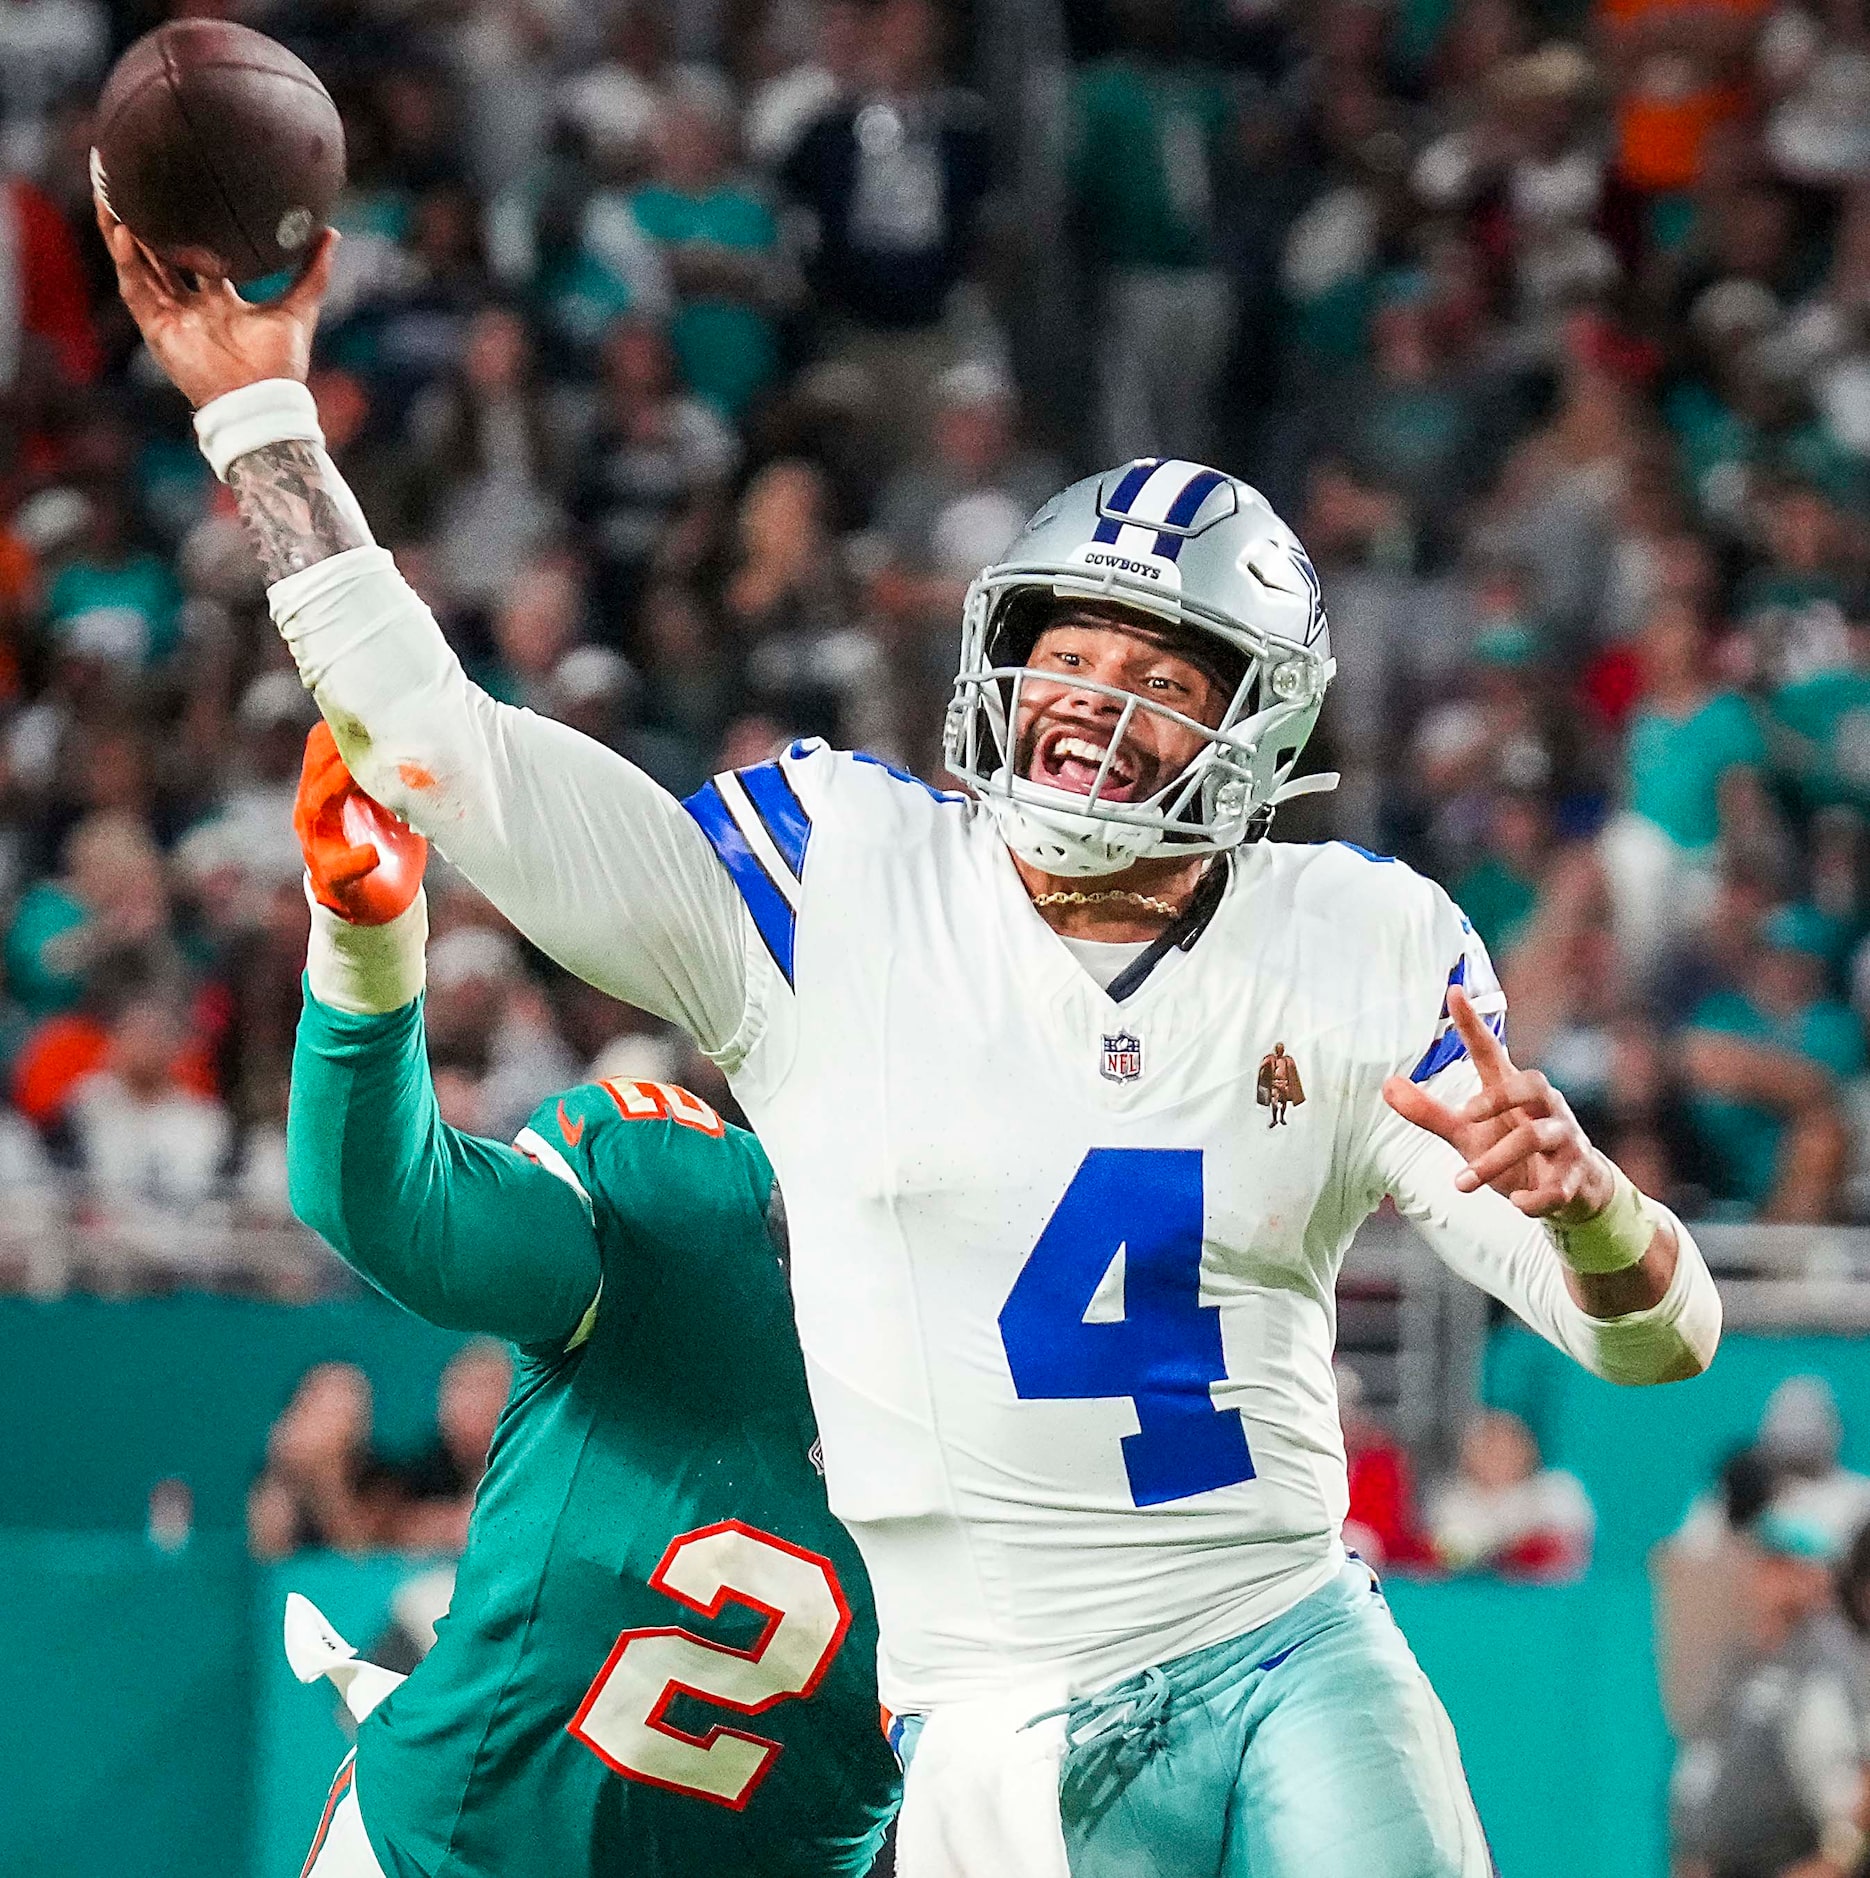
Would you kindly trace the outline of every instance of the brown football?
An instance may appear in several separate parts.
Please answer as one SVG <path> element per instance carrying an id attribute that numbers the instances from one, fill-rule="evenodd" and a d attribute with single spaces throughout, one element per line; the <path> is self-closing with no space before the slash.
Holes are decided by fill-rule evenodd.
<path id="1" fill-rule="evenodd" d="M 115 66 L 98 101 L 92 175 L 113 212 L 151 249 L 179 268 L 244 283 L 297 265 L 340 194 L 345 176 L 344 134 L 336 107 L 314 71 L 282 45 L 250 28 L 214 18 L 173 20 L 134 42 Z"/>

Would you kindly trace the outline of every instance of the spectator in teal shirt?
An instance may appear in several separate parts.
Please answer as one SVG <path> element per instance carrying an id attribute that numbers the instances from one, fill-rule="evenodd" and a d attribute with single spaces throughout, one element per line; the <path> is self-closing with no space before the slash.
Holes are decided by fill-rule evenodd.
<path id="1" fill-rule="evenodd" d="M 734 127 L 731 101 L 701 77 L 672 84 L 663 100 L 655 134 L 655 178 L 629 198 L 636 223 L 665 258 L 678 300 L 669 333 L 683 377 L 692 391 L 730 419 L 737 418 L 777 374 L 780 356 L 769 310 L 776 301 L 778 285 L 778 227 L 767 205 L 732 176 Z"/>
<path id="2" fill-rule="evenodd" d="M 1790 784 L 1807 812 L 1841 804 L 1870 810 L 1870 626 L 1863 617 L 1847 618 L 1840 608 L 1835 644 L 1828 647 L 1826 656 L 1814 656 L 1802 672 L 1782 678 L 1767 701 L 1775 769 Z"/>
<path id="3" fill-rule="evenodd" d="M 1714 897 L 1721 839 L 1759 825 L 1767 811 L 1760 777 L 1766 762 L 1766 744 L 1750 704 L 1737 693 L 1717 686 L 1707 671 L 1705 626 L 1695 600 L 1669 595 L 1652 606 L 1644 625 L 1639 651 L 1647 687 L 1626 739 L 1622 810 L 1605 829 L 1599 845 L 1623 962 L 1638 983 L 1649 980 L 1664 950 L 1688 936 L 1709 916 Z"/>
<path id="4" fill-rule="evenodd" d="M 102 485 L 89 494 L 90 513 L 83 546 L 55 575 L 47 595 L 46 615 L 52 638 L 71 648 L 132 668 L 165 658 L 179 642 L 179 590 L 168 561 L 135 547 L 127 506 L 120 490 Z"/>
<path id="5" fill-rule="evenodd" d="M 1820 1221 L 1835 1217 L 1850 1154 L 1850 1138 L 1839 1098 L 1840 1084 L 1865 1072 L 1863 1028 L 1850 1008 L 1829 995 L 1826 985 L 1827 922 L 1812 907 L 1784 907 L 1769 917 L 1741 987 L 1713 993 L 1696 1008 L 1683 1043 L 1683 1065 L 1691 1088 L 1691 1118 L 1714 1167 L 1719 1196 L 1747 1216 L 1773 1220 Z"/>
<path id="6" fill-rule="evenodd" d="M 77 825 L 66 843 L 64 876 L 35 882 L 22 896 L 4 941 L 5 979 L 29 1017 L 38 1018 L 70 1009 L 82 998 L 100 962 L 107 958 L 139 961 L 146 970 L 171 960 L 170 907 L 162 860 L 146 830 L 133 816 L 101 811 Z"/>

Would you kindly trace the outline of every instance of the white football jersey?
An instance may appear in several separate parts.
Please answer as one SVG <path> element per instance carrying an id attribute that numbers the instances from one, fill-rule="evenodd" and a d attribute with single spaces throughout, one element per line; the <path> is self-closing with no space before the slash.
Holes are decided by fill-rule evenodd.
<path id="1" fill-rule="evenodd" d="M 1106 993 L 1041 919 L 987 815 L 870 761 L 802 743 L 780 762 L 718 778 L 688 804 L 740 886 L 764 950 L 732 1079 L 777 1169 L 791 1221 L 797 1311 L 834 1509 L 851 1527 L 872 1574 L 885 1642 L 883 1700 L 900 1709 L 986 1692 L 1012 1674 L 1059 1674 L 1081 1691 L 1271 1620 L 1337 1571 L 1348 1486 L 1332 1376 L 1337 1271 L 1357 1224 L 1440 1143 L 1401 1122 L 1379 1096 L 1389 1074 L 1444 1075 L 1465 1054 L 1444 1009 L 1448 985 L 1462 982 L 1497 1025 L 1504 1005 L 1482 945 L 1442 891 L 1403 866 L 1343 845 L 1245 847 L 1205 931 Z M 1536 1230 L 1508 1209 L 1514 1240 L 1555 1267 Z"/>
<path id="2" fill-rule="evenodd" d="M 1401 866 L 1341 845 L 1242 848 L 1200 936 L 1102 986 L 1038 915 L 986 813 L 865 760 L 802 744 L 781 761 L 717 779 L 682 806 L 612 750 L 478 691 L 385 550 L 370 545 L 329 557 L 270 588 L 273 615 L 363 787 L 426 834 L 542 950 L 605 991 L 680 1024 L 729 1072 L 776 1165 L 790 1211 L 798 1317 L 835 1505 L 865 1552 L 882 1624 L 881 1690 L 897 1710 L 1044 1684 L 1080 1693 L 1275 1617 L 1332 1575 L 1347 1492 L 1331 1371 L 1335 1275 L 1354 1228 L 1387 1191 L 1446 1261 L 1600 1376 L 1639 1384 L 1694 1373 L 1713 1357 L 1721 1310 L 1704 1262 L 1678 1221 L 1675 1276 L 1651 1309 L 1603 1321 L 1581 1311 L 1542 1229 L 1495 1192 L 1458 1193 L 1459 1156 L 1381 1102 L 1386 1075 L 1413 1075 L 1457 1098 L 1475 1085 L 1445 1012 L 1447 986 L 1462 981 L 1497 1025 L 1502 1001 L 1483 950 L 1441 891 Z"/>

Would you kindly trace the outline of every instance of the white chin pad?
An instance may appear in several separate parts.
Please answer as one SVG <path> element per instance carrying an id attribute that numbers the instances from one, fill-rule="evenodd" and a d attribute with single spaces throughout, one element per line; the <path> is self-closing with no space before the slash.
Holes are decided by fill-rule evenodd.
<path id="1" fill-rule="evenodd" d="M 1073 798 L 1061 791 L 1061 808 L 1041 810 L 1029 803 L 997 795 L 987 797 L 987 806 L 1009 847 L 1030 864 L 1058 877 L 1094 877 L 1122 871 L 1150 852 L 1156 839 L 1148 829 L 1104 822 L 1068 806 Z"/>

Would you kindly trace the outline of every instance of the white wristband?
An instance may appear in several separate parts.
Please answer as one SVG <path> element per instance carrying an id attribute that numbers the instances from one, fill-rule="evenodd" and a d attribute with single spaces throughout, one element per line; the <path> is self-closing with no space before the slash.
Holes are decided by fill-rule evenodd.
<path id="1" fill-rule="evenodd" d="M 1660 1223 L 1659 1212 L 1615 1163 L 1611 1163 L 1615 1183 L 1610 1201 L 1598 1215 L 1580 1224 L 1564 1226 L 1548 1219 L 1545 1227 L 1560 1256 L 1573 1271 L 1583 1274 L 1600 1275 L 1627 1269 L 1642 1261 Z"/>
<path id="2" fill-rule="evenodd" d="M 275 378 L 255 382 L 213 399 L 197 411 L 193 420 L 198 443 L 218 480 L 226 482 L 229 466 L 238 458 L 260 448 L 286 441 L 304 441 L 323 449 L 324 439 L 314 400 L 307 386 L 296 380 Z"/>
<path id="3" fill-rule="evenodd" d="M 312 919 L 307 959 L 307 978 L 312 995 L 322 1004 L 353 1016 L 383 1015 L 408 1005 L 425 989 L 427 915 L 425 893 L 419 891 L 412 905 L 394 919 L 376 926 L 350 923 L 317 901 L 306 884 Z"/>

